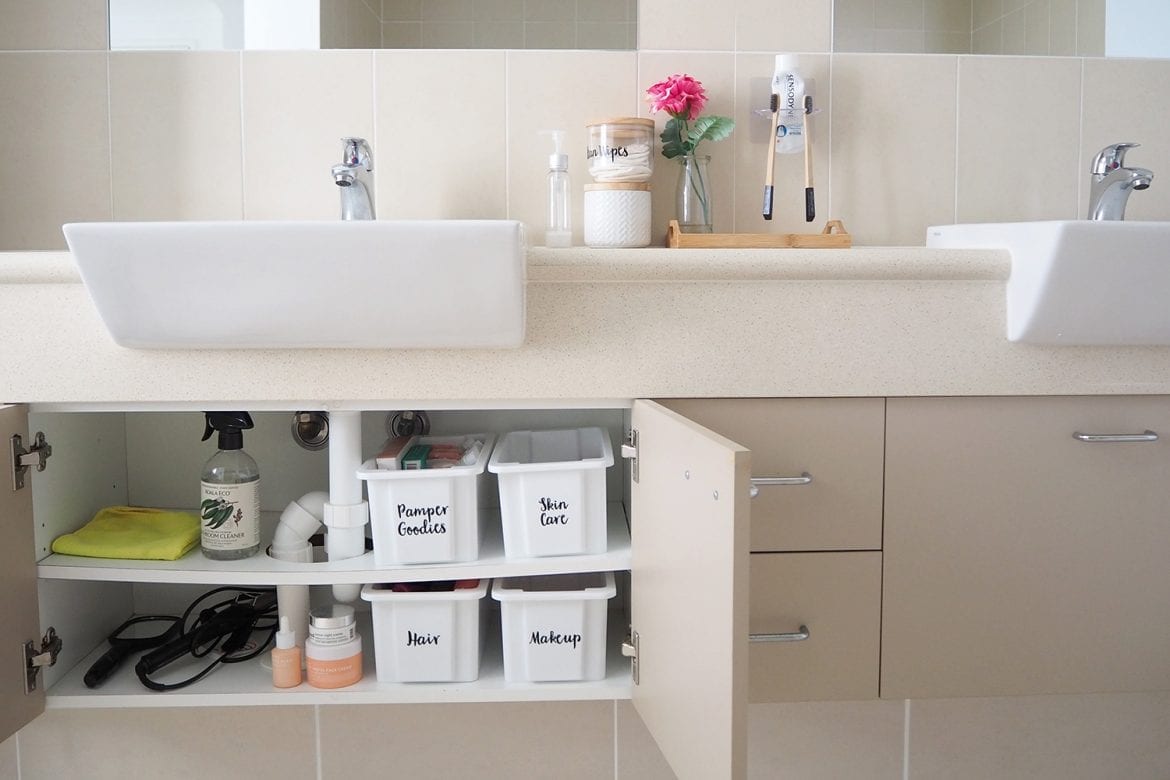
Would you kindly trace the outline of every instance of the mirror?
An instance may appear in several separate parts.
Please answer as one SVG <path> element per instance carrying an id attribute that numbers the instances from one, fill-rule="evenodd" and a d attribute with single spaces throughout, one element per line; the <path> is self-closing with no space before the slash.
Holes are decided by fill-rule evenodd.
<path id="1" fill-rule="evenodd" d="M 636 0 L 166 0 L 109 0 L 110 48 L 114 50 L 153 49 L 191 50 L 208 49 L 332 49 L 364 48 L 594 49 L 613 50 L 636 49 Z"/>
<path id="2" fill-rule="evenodd" d="M 1165 0 L 834 0 L 834 52 L 957 53 L 1058 56 L 1170 57 L 1170 4 Z"/>

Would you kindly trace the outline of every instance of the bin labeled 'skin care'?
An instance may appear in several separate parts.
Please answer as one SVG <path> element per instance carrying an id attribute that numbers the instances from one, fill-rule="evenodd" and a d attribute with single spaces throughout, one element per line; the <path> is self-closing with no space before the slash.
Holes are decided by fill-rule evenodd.
<path id="1" fill-rule="evenodd" d="M 506 557 L 529 557 L 604 553 L 607 549 L 606 469 L 613 465 L 613 455 L 608 433 L 600 428 L 540 431 L 517 431 L 505 435 L 491 456 L 487 469 L 498 475 L 504 547 Z"/>
<path id="2" fill-rule="evenodd" d="M 522 577 L 493 580 L 492 597 L 500 602 L 505 680 L 509 682 L 594 681 L 605 678 L 606 667 L 607 615 L 608 601 L 617 593 L 613 572 Z"/>

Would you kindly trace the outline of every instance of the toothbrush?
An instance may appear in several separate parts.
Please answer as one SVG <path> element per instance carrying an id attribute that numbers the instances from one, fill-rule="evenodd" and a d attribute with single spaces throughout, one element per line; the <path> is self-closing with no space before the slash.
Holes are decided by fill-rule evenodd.
<path id="1" fill-rule="evenodd" d="M 806 182 L 805 193 L 806 222 L 812 222 L 815 217 L 815 206 L 812 161 L 812 147 L 811 118 L 813 106 L 813 100 L 811 95 L 804 95 L 804 111 L 805 115 L 803 128 L 805 168 L 805 178 Z"/>
<path id="2" fill-rule="evenodd" d="M 774 171 L 776 148 L 776 137 L 779 121 L 779 95 L 773 92 L 770 99 L 771 121 L 764 189 L 764 194 L 762 215 L 765 220 L 771 220 L 773 215 Z"/>

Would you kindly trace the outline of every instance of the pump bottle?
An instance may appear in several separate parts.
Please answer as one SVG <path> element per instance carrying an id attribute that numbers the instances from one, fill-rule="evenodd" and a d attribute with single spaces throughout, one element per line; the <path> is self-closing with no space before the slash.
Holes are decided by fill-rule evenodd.
<path id="1" fill-rule="evenodd" d="M 563 152 L 564 130 L 543 131 L 553 137 L 554 152 L 549 155 L 549 170 L 547 176 L 547 191 L 546 246 L 558 248 L 570 247 L 572 239 L 570 181 L 568 170 L 568 155 Z"/>
<path id="2" fill-rule="evenodd" d="M 255 460 L 242 449 L 243 430 L 253 428 L 253 421 L 247 412 L 207 412 L 203 441 L 209 439 L 213 431 L 218 431 L 218 452 L 205 464 L 201 478 L 201 545 L 204 557 L 215 560 L 232 560 L 246 558 L 258 552 L 260 545 L 260 529 L 259 470 Z"/>

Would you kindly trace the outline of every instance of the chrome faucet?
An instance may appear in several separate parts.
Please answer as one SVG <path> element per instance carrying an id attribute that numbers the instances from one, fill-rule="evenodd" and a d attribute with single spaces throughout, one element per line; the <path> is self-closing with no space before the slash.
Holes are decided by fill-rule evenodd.
<path id="1" fill-rule="evenodd" d="M 373 177 L 372 154 L 368 143 L 364 138 L 343 137 L 343 158 L 340 164 L 333 166 L 332 173 L 336 184 L 340 187 L 341 220 L 375 220 L 375 213 L 373 195 Z"/>
<path id="2" fill-rule="evenodd" d="M 1110 145 L 1101 150 L 1094 158 L 1091 170 L 1092 176 L 1088 218 L 1094 220 L 1122 220 L 1129 196 L 1133 190 L 1145 190 L 1150 186 L 1153 176 L 1151 171 L 1141 168 L 1128 168 L 1124 166 L 1124 158 L 1127 150 L 1140 145 L 1132 142 L 1124 142 Z"/>

